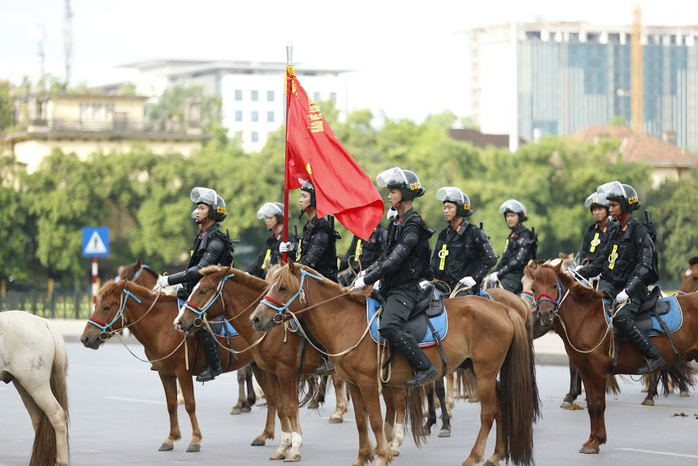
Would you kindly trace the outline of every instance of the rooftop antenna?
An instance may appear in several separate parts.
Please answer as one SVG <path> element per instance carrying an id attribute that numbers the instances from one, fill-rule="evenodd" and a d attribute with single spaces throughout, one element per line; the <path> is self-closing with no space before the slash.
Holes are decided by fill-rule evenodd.
<path id="1" fill-rule="evenodd" d="M 72 18 L 73 16 L 70 4 L 70 0 L 65 0 L 64 27 L 64 47 L 65 69 L 65 87 L 68 87 L 71 77 L 72 55 Z"/>

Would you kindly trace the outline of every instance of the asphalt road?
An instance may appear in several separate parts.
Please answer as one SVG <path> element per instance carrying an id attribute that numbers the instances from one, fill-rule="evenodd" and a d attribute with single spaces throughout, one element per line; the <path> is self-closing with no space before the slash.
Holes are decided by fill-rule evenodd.
<path id="1" fill-rule="evenodd" d="M 185 452 L 192 431 L 183 407 L 179 409 L 180 423 L 184 438 L 171 452 L 159 452 L 158 448 L 169 431 L 162 388 L 156 373 L 149 370 L 149 365 L 134 358 L 120 342 L 112 341 L 96 351 L 86 349 L 76 342 L 68 342 L 70 365 L 69 371 L 71 464 L 75 466 L 92 465 L 150 465 L 165 464 L 188 465 L 264 465 L 278 445 L 278 421 L 277 439 L 262 447 L 251 447 L 250 443 L 263 429 L 265 409 L 256 405 L 250 413 L 232 417 L 228 412 L 238 397 L 235 374 L 225 374 L 212 383 L 196 385 L 198 417 L 204 436 L 200 453 Z M 597 456 L 577 453 L 589 432 L 589 420 L 585 409 L 570 411 L 560 409 L 559 405 L 568 385 L 567 367 L 557 365 L 538 365 L 538 383 L 543 404 L 543 418 L 535 427 L 535 460 L 537 465 L 693 465 L 698 464 L 698 394 L 682 399 L 675 394 L 659 399 L 655 407 L 639 406 L 644 397 L 638 382 L 626 377 L 621 383 L 622 394 L 607 398 L 606 422 L 609 441 Z M 328 419 L 335 406 L 331 395 L 329 403 L 316 411 L 303 409 L 301 415 L 304 437 L 302 465 L 352 464 L 357 454 L 358 442 L 351 408 L 343 424 L 329 424 Z M 394 459 L 395 465 L 461 464 L 468 455 L 479 426 L 479 404 L 459 400 L 454 410 L 452 437 L 439 439 L 434 432 L 422 449 L 416 447 L 408 434 L 399 456 Z M 30 420 L 13 386 L 0 383 L 0 466 L 18 466 L 28 464 L 33 436 Z M 142 357 L 141 345 L 131 340 L 130 349 Z M 485 456 L 492 454 L 493 438 L 491 434 Z"/>

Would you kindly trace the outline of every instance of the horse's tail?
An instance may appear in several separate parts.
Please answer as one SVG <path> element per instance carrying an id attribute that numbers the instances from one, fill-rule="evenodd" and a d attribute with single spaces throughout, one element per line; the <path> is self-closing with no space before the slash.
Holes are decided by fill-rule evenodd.
<path id="1" fill-rule="evenodd" d="M 405 424 L 410 426 L 414 442 L 417 447 L 421 447 L 426 441 L 429 432 L 425 429 L 424 408 L 428 392 L 427 388 L 429 384 L 407 389 L 407 398 L 405 418 Z"/>
<path id="2" fill-rule="evenodd" d="M 606 374 L 606 394 L 611 394 L 615 395 L 620 394 L 621 390 L 616 377 L 614 374 Z"/>
<path id="3" fill-rule="evenodd" d="M 508 314 L 514 326 L 514 338 L 501 368 L 499 388 L 502 407 L 501 419 L 505 441 L 508 446 L 507 451 L 507 460 L 511 459 L 514 464 L 533 465 L 533 423 L 541 416 L 540 403 L 536 380 L 533 343 L 525 322 L 514 309 L 509 309 Z"/>
<path id="4" fill-rule="evenodd" d="M 62 336 L 52 325 L 48 324 L 47 327 L 53 340 L 55 350 L 50 379 L 51 391 L 64 412 L 65 419 L 66 439 L 69 446 L 68 437 L 69 414 L 68 405 L 68 395 L 66 379 L 68 366 L 68 361 L 65 343 Z M 55 464 L 57 457 L 56 432 L 47 415 L 40 409 L 39 421 L 36 430 L 32 454 L 29 466 L 41 466 L 49 464 Z"/>
<path id="5" fill-rule="evenodd" d="M 670 366 L 659 373 L 659 379 L 662 384 L 663 395 L 666 396 L 677 386 L 682 390 L 687 390 L 694 387 L 696 383 L 695 378 L 696 371 L 685 359 Z"/>

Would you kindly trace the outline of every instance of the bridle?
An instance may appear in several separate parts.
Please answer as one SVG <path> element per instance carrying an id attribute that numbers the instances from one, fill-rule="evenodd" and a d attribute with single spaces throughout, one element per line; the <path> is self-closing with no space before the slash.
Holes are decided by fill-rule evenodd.
<path id="1" fill-rule="evenodd" d="M 540 304 L 543 302 L 549 302 L 553 304 L 553 310 L 552 312 L 554 317 L 556 316 L 562 303 L 568 295 L 570 290 L 565 287 L 560 278 L 556 276 L 556 279 L 558 287 L 557 297 L 553 298 L 550 294 L 543 292 L 534 297 L 535 306 L 534 307 L 534 312 L 539 312 L 540 308 Z M 562 299 L 560 296 L 562 293 Z"/>
<path id="2" fill-rule="evenodd" d="M 194 327 L 201 327 L 205 318 L 206 313 L 216 301 L 220 298 L 222 307 L 225 308 L 222 295 L 223 288 L 227 280 L 234 277 L 234 273 L 230 273 L 223 278 L 218 285 L 216 291 L 210 299 L 201 307 L 198 306 L 187 299 L 181 309 L 193 312 L 197 317 L 195 318 L 193 323 Z"/>
<path id="3" fill-rule="evenodd" d="M 90 317 L 87 322 L 99 328 L 101 332 L 99 336 L 100 340 L 105 341 L 112 335 L 108 334 L 116 332 L 111 328 L 115 323 L 121 319 L 123 321 L 122 328 L 127 327 L 127 320 L 124 314 L 127 300 L 130 297 L 140 304 L 141 300 L 128 290 L 124 289 L 120 298 L 120 306 L 118 311 L 112 321 L 108 323 L 99 320 L 92 317 Z"/>
<path id="4" fill-rule="evenodd" d="M 284 320 L 283 316 L 285 311 L 291 306 L 296 299 L 300 298 L 300 302 L 302 306 L 305 306 L 305 293 L 303 288 L 305 283 L 306 276 L 310 277 L 319 281 L 325 280 L 324 276 L 311 273 L 306 270 L 301 268 L 301 276 L 298 291 L 285 303 L 282 302 L 268 295 L 263 296 L 265 297 L 259 302 L 276 311 L 276 314 L 272 320 L 276 323 L 280 323 Z"/>

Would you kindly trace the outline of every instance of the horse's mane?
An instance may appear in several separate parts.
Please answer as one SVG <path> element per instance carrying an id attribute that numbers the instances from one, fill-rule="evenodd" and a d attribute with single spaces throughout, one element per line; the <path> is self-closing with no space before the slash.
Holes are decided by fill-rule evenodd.
<path id="1" fill-rule="evenodd" d="M 278 274 L 274 276 L 272 283 L 274 283 L 279 280 L 286 280 L 287 283 L 293 283 L 296 288 L 300 286 L 299 278 L 291 272 L 291 268 L 287 265 L 280 268 Z M 342 294 L 347 291 L 345 288 L 329 279 L 326 279 L 319 282 L 321 286 L 324 286 L 330 288 L 338 294 Z M 366 295 L 361 292 L 358 291 L 346 293 L 346 296 L 356 302 L 365 304 L 366 300 Z M 321 275 L 320 273 L 309 267 L 301 264 L 294 264 L 295 268 L 303 269 L 315 275 Z"/>
<path id="2" fill-rule="evenodd" d="M 533 271 L 533 275 L 541 281 L 553 283 L 558 278 L 567 289 L 574 292 L 576 298 L 590 301 L 599 299 L 603 297 L 603 293 L 591 288 L 586 287 L 577 282 L 563 272 L 556 273 L 555 268 L 549 265 L 542 265 Z"/>
<path id="3" fill-rule="evenodd" d="M 208 266 L 200 270 L 200 273 L 205 276 L 224 271 L 228 271 L 234 275 L 234 280 L 238 282 L 245 287 L 262 291 L 269 285 L 269 283 L 244 271 L 231 267 L 216 265 Z"/>
<path id="4" fill-rule="evenodd" d="M 120 288 L 122 283 L 125 290 L 127 288 L 141 296 L 146 295 L 153 297 L 159 294 L 158 300 L 169 301 L 173 301 L 177 299 L 177 297 L 161 293 L 157 293 L 150 289 L 137 284 L 134 282 L 129 280 L 117 283 L 113 280 L 108 280 L 101 288 L 98 292 L 98 300 L 102 300 L 106 296 L 121 292 Z"/>

